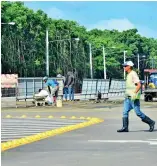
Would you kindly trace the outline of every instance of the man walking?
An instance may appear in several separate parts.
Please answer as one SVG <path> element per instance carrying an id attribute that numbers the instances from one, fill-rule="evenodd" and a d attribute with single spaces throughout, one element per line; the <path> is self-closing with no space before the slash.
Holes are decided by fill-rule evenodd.
<path id="1" fill-rule="evenodd" d="M 151 133 L 154 129 L 155 123 L 156 122 L 152 120 L 142 112 L 141 113 L 140 106 L 140 92 L 141 84 L 138 76 L 136 72 L 132 70 L 134 65 L 132 61 L 128 61 L 123 64 L 123 66 L 124 68 L 127 73 L 126 84 L 125 98 L 124 102 L 123 119 L 123 125 L 122 129 L 116 131 L 119 132 L 128 132 L 129 118 L 129 111 L 132 109 L 134 109 L 136 113 L 137 116 L 141 118 L 142 121 L 148 124 L 150 128 L 149 130 Z"/>

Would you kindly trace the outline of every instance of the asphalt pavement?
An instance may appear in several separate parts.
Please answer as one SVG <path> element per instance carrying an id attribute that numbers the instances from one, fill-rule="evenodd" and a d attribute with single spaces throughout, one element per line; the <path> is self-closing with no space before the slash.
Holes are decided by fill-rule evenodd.
<path id="1" fill-rule="evenodd" d="M 56 117 L 60 117 L 62 115 L 69 117 L 73 116 L 80 117 L 82 116 L 87 117 L 96 117 L 104 119 L 104 122 L 61 134 L 56 136 L 47 138 L 39 141 L 2 152 L 1 158 L 3 166 L 32 166 L 36 165 L 41 166 L 45 165 L 48 166 L 88 166 L 86 165 L 94 166 L 98 165 L 112 166 L 116 165 L 121 166 L 130 166 L 134 165 L 137 166 L 157 166 L 157 123 L 154 132 L 148 132 L 149 127 L 138 118 L 132 110 L 130 113 L 130 123 L 129 128 L 130 132 L 126 133 L 116 133 L 117 129 L 121 128 L 122 124 L 122 120 L 121 117 L 123 108 L 121 103 L 116 102 L 112 103 L 81 103 L 77 102 L 75 103 L 65 104 L 65 107 L 61 109 L 56 108 L 39 108 L 15 109 L 17 110 L 12 109 L 2 110 L 2 116 L 4 119 L 6 115 L 19 116 L 26 115 L 30 118 L 38 115 L 45 117 L 52 115 Z M 157 122 L 157 103 L 146 103 L 142 102 L 141 105 L 142 111 L 153 119 Z M 40 127 L 41 128 L 42 124 L 41 122 Z M 44 123 L 48 124 L 47 122 Z"/>

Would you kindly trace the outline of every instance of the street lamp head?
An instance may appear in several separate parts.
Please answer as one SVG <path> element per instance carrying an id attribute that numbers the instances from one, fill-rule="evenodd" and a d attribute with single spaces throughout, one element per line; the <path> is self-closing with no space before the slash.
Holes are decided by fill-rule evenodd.
<path id="1" fill-rule="evenodd" d="M 10 22 L 7 24 L 11 25 L 15 25 L 15 22 Z"/>
<path id="2" fill-rule="evenodd" d="M 75 41 L 79 41 L 81 39 L 77 38 L 74 38 Z"/>

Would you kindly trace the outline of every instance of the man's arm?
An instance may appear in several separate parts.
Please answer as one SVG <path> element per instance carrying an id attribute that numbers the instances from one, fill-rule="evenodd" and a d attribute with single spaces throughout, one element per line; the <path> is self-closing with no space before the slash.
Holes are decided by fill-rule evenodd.
<path id="1" fill-rule="evenodd" d="M 141 84 L 138 76 L 136 72 L 134 72 L 133 77 L 133 82 L 134 82 L 136 87 L 134 92 L 136 93 L 140 90 L 141 86 Z"/>
<path id="2" fill-rule="evenodd" d="M 136 93 L 140 90 L 141 86 L 141 83 L 139 81 L 137 84 L 136 82 L 136 86 L 135 93 Z"/>

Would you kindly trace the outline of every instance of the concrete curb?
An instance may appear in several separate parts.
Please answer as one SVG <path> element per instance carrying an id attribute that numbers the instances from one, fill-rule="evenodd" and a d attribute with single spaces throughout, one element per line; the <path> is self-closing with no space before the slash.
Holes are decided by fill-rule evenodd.
<path id="1" fill-rule="evenodd" d="M 82 128 L 95 124 L 103 122 L 104 120 L 98 118 L 94 118 L 88 117 L 87 118 L 83 117 L 77 118 L 75 116 L 69 117 L 71 118 L 67 118 L 64 116 L 59 117 L 62 119 L 84 119 L 88 121 L 86 122 L 84 122 L 74 125 L 67 126 L 51 130 L 46 131 L 44 132 L 29 136 L 23 138 L 17 139 L 3 143 L 1 143 L 1 152 L 4 151 L 20 146 L 31 143 L 50 137 L 74 130 L 81 128 Z M 6 118 L 14 118 L 10 115 L 7 115 Z M 25 118 L 27 117 L 23 115 L 21 118 Z M 36 118 L 40 118 L 40 116 L 35 116 Z M 48 118 L 53 118 L 53 116 L 49 116 Z"/>

